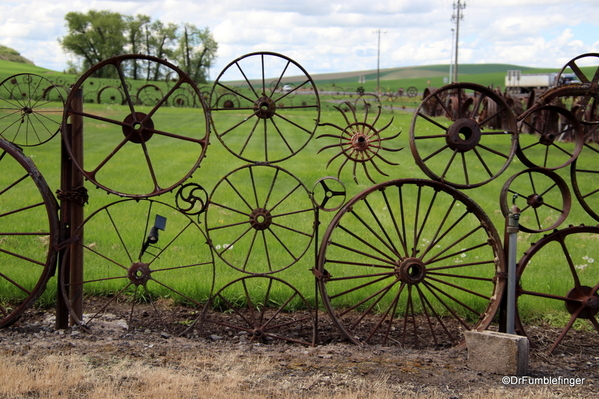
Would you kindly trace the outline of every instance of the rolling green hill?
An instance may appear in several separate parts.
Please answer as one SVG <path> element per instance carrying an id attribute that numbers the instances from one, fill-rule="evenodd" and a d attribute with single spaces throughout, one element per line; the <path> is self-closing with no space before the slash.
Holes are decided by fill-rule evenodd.
<path id="1" fill-rule="evenodd" d="M 449 65 L 438 65 L 418 66 L 381 69 L 379 78 L 382 91 L 395 91 L 399 89 L 414 86 L 421 92 L 427 87 L 438 88 L 448 83 Z M 519 69 L 526 73 L 555 72 L 559 70 L 532 68 L 506 64 L 464 64 L 459 66 L 459 81 L 476 83 L 489 87 L 502 87 L 507 70 L 514 69 Z M 377 73 L 376 69 L 359 71 L 318 74 L 310 75 L 320 90 L 326 90 L 332 87 L 346 91 L 356 91 L 361 85 L 367 93 L 376 91 Z M 54 81 L 60 77 L 62 81 L 73 82 L 78 78 L 74 75 L 67 75 L 61 72 L 51 71 L 28 63 L 14 62 L 0 59 L 0 82 L 10 76 L 22 73 L 29 73 L 38 74 Z M 285 78 L 289 82 L 294 82 L 293 78 Z M 303 79 L 305 77 L 298 77 L 298 81 Z"/>

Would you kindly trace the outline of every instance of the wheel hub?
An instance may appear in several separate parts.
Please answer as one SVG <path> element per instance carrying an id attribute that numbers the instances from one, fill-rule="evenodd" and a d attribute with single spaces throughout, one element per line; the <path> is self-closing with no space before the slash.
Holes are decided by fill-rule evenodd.
<path id="1" fill-rule="evenodd" d="M 592 288 L 587 286 L 582 286 L 579 288 L 574 288 L 567 293 L 567 298 L 574 300 L 565 302 L 566 308 L 570 314 L 575 313 L 582 305 L 583 308 L 578 315 L 578 318 L 585 319 L 589 319 L 597 314 L 599 310 L 599 297 L 596 292 L 593 296 L 592 294 Z"/>
<path id="2" fill-rule="evenodd" d="M 475 148 L 479 143 L 481 135 L 481 129 L 479 124 L 474 120 L 470 118 L 462 118 L 453 123 L 447 132 L 446 141 L 447 144 L 452 150 L 460 152 L 466 152 Z"/>
<path id="3" fill-rule="evenodd" d="M 269 119 L 276 114 L 276 105 L 274 101 L 268 97 L 264 96 L 257 99 L 254 103 L 254 111 L 257 116 L 262 119 Z"/>
<path id="4" fill-rule="evenodd" d="M 264 335 L 262 329 L 258 328 L 252 331 L 252 340 L 262 340 Z"/>
<path id="5" fill-rule="evenodd" d="M 127 273 L 129 279 L 132 284 L 137 285 L 145 285 L 147 281 L 151 279 L 151 271 L 148 264 L 139 262 L 137 262 L 132 264 Z"/>
<path id="6" fill-rule="evenodd" d="M 263 230 L 268 229 L 272 222 L 272 217 L 271 213 L 267 209 L 261 208 L 256 208 L 250 215 L 250 224 L 254 229 L 259 230 Z"/>
<path id="7" fill-rule="evenodd" d="M 542 134 L 539 140 L 539 143 L 546 146 L 552 145 L 556 138 L 555 134 L 551 133 L 545 133 L 547 134 Z"/>
<path id="8" fill-rule="evenodd" d="M 361 133 L 355 133 L 351 139 L 351 143 L 353 148 L 359 151 L 364 151 L 368 148 L 369 144 L 369 140 L 367 136 L 365 134 Z"/>
<path id="9" fill-rule="evenodd" d="M 417 284 L 423 281 L 425 277 L 426 273 L 426 268 L 424 264 L 420 259 L 416 258 L 405 258 L 396 268 L 396 272 L 398 277 L 401 281 L 411 285 Z"/>
<path id="10" fill-rule="evenodd" d="M 123 122 L 123 126 L 122 129 L 123 133 L 131 142 L 139 144 L 143 142 L 146 142 L 152 137 L 154 126 L 152 119 L 142 112 L 137 112 L 128 115 Z"/>
<path id="11" fill-rule="evenodd" d="M 535 209 L 540 207 L 545 204 L 542 196 L 537 194 L 531 194 L 527 199 L 527 204 L 533 208 Z"/>

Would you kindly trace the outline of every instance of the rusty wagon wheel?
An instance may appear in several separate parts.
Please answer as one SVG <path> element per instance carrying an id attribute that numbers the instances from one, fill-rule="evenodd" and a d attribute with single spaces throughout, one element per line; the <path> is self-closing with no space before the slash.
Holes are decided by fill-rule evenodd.
<path id="1" fill-rule="evenodd" d="M 406 89 L 406 94 L 409 98 L 413 98 L 417 96 L 418 94 L 418 90 L 416 87 L 412 86 L 411 86 Z"/>
<path id="2" fill-rule="evenodd" d="M 517 142 L 517 131 L 516 120 L 510 108 L 501 97 L 491 90 L 473 83 L 453 83 L 445 86 L 431 93 L 421 104 L 415 112 L 410 129 L 410 147 L 417 164 L 428 177 L 462 189 L 478 187 L 496 178 L 508 167 L 515 153 Z M 443 107 L 447 118 L 437 118 L 428 116 L 426 111 L 439 106 Z M 485 123 L 496 118 L 503 120 L 503 128 L 485 130 Z M 495 112 L 490 113 L 485 110 L 491 103 Z"/>
<path id="3" fill-rule="evenodd" d="M 564 339 L 569 331 L 583 320 L 588 320 L 594 329 L 599 333 L 599 324 L 596 317 L 599 307 L 599 274 L 595 259 L 599 260 L 599 248 L 596 238 L 599 234 L 599 226 L 577 226 L 555 231 L 544 237 L 534 244 L 525 253 L 518 263 L 517 268 L 519 283 L 517 290 L 518 328 L 524 334 L 523 322 L 536 316 L 526 310 L 544 308 L 542 314 L 563 326 L 560 332 L 549 337 L 554 342 L 548 352 L 552 353 Z M 551 335 L 548 331 L 545 336 Z"/>
<path id="4" fill-rule="evenodd" d="M 315 207 L 310 193 L 300 180 L 285 170 L 275 165 L 248 165 L 234 170 L 219 181 L 210 195 L 208 208 L 205 214 L 206 228 L 209 239 L 217 255 L 228 265 L 240 271 L 251 274 L 267 274 L 283 270 L 298 262 L 310 247 L 314 236 L 315 224 Z"/>
<path id="5" fill-rule="evenodd" d="M 574 82 L 574 86 L 579 86 L 584 90 L 581 94 L 574 97 L 572 101 L 572 111 L 582 124 L 587 125 L 594 125 L 599 124 L 598 100 L 599 90 L 599 53 L 587 53 L 578 56 L 569 61 L 558 74 L 557 79 L 557 84 L 568 85 L 568 75 L 572 74 L 581 82 L 577 84 Z M 583 71 L 584 66 L 590 64 L 595 66 Z"/>
<path id="6" fill-rule="evenodd" d="M 515 200 L 520 209 L 520 216 L 518 221 L 520 230 L 527 232 L 541 232 L 551 230 L 560 226 L 567 217 L 571 208 L 571 196 L 566 182 L 554 172 L 543 168 L 535 168 L 522 171 L 509 178 L 502 188 L 500 196 L 500 206 L 504 218 L 509 215 L 514 194 L 521 198 Z"/>
<path id="7" fill-rule="evenodd" d="M 133 331 L 139 329 L 159 329 L 175 333 L 184 331 L 186 322 L 193 322 L 202 311 L 203 304 L 210 298 L 214 284 L 214 258 L 205 236 L 198 224 L 187 215 L 167 204 L 149 199 L 125 199 L 100 208 L 94 212 L 79 226 L 74 235 L 75 240 L 67 250 L 67 255 L 74 252 L 75 246 L 83 249 L 83 276 L 78 279 L 68 275 L 68 267 L 61 267 L 60 286 L 72 319 L 77 324 L 93 329 L 94 325 L 102 327 L 104 322 L 119 320 L 125 328 Z M 168 322 L 177 311 L 181 319 L 172 324 Z M 189 311 L 179 311 L 177 307 L 185 307 Z"/>
<path id="8" fill-rule="evenodd" d="M 115 86 L 106 86 L 98 91 L 97 96 L 97 104 L 113 104 L 124 105 L 124 97 L 122 92 L 120 88 Z"/>
<path id="9" fill-rule="evenodd" d="M 196 93 L 188 88 L 178 88 L 173 94 L 171 99 L 169 101 L 169 105 L 173 107 L 184 108 L 193 108 L 198 106 L 196 103 Z M 201 93 L 202 98 L 205 96 Z"/>
<path id="10" fill-rule="evenodd" d="M 83 126 L 83 162 L 79 161 L 69 140 L 65 140 L 65 146 L 75 165 L 88 181 L 109 192 L 120 196 L 142 198 L 166 193 L 186 180 L 196 169 L 205 155 L 209 135 L 208 112 L 198 88 L 187 74 L 168 62 L 154 57 L 141 55 L 123 55 L 107 59 L 89 69 L 74 85 L 67 99 L 63 117 L 63 125 L 80 119 Z M 177 80 L 164 95 L 144 98 L 142 107 L 131 94 L 125 73 L 131 68 L 133 63 L 159 64 L 162 69 L 170 69 Z M 96 75 L 105 76 L 118 76 L 121 80 L 120 88 L 124 91 L 125 105 L 112 107 L 109 111 L 82 105 L 83 109 L 78 109 L 76 101 L 79 89 L 85 90 L 87 80 Z M 169 101 L 175 101 L 177 94 L 185 89 L 195 95 L 195 104 L 201 104 L 202 108 L 192 108 L 184 118 L 178 113 L 167 112 Z"/>
<path id="11" fill-rule="evenodd" d="M 573 162 L 581 151 L 584 143 L 584 132 L 578 119 L 569 111 L 562 107 L 550 105 L 534 106 L 519 117 L 519 128 L 518 143 L 516 154 L 522 163 L 529 167 L 540 167 L 550 169 L 557 169 L 567 166 Z"/>
<path id="12" fill-rule="evenodd" d="M 135 99 L 137 100 L 137 105 L 152 106 L 160 101 L 164 96 L 162 89 L 158 85 L 154 84 L 146 84 L 138 88 L 135 95 Z"/>
<path id="13" fill-rule="evenodd" d="M 221 95 L 216 99 L 216 103 L 212 105 L 213 108 L 230 109 L 236 109 L 240 107 L 240 103 L 239 99 L 237 95 L 229 92 L 230 93 L 225 93 Z"/>
<path id="14" fill-rule="evenodd" d="M 354 110 L 377 113 L 381 108 L 381 102 L 380 98 L 377 94 L 371 93 L 364 93 L 359 96 L 353 103 Z"/>
<path id="15" fill-rule="evenodd" d="M 30 159 L 25 156 L 17 147 L 0 138 L 0 327 L 5 327 L 15 322 L 21 315 L 44 291 L 49 278 L 54 274 L 56 264 L 57 246 L 59 238 L 59 226 L 57 212 L 58 206 L 43 177 Z"/>
<path id="16" fill-rule="evenodd" d="M 218 76 L 213 87 L 210 103 L 218 105 L 212 108 L 212 124 L 215 134 L 228 151 L 237 157 L 249 162 L 277 162 L 290 158 L 304 148 L 312 137 L 317 127 L 320 116 L 320 101 L 313 80 L 301 66 L 291 59 L 276 53 L 262 52 L 248 54 L 233 61 Z M 236 95 L 240 105 L 233 107 L 216 101 L 227 93 Z M 283 90 L 290 76 L 294 78 L 293 85 L 290 90 Z M 287 104 L 290 97 L 298 94 L 292 105 Z M 275 79 L 274 85 L 271 78 Z"/>
<path id="17" fill-rule="evenodd" d="M 505 282 L 501 277 L 505 270 L 505 263 L 501 241 L 489 218 L 478 205 L 462 193 L 440 182 L 417 179 L 399 179 L 375 185 L 354 197 L 343 206 L 331 221 L 321 241 L 316 274 L 324 305 L 334 322 L 351 341 L 358 344 L 397 344 L 416 347 L 452 345 L 462 341 L 462 330 L 484 330 L 490 323 L 499 305 Z"/>
<path id="18" fill-rule="evenodd" d="M 23 147 L 41 145 L 54 137 L 60 129 L 65 96 L 62 90 L 47 79 L 37 75 L 25 73 L 9 77 L 0 83 L 0 137 L 17 145 Z"/>
<path id="19" fill-rule="evenodd" d="M 308 302 L 298 290 L 287 282 L 274 276 L 252 275 L 239 278 L 227 284 L 218 291 L 206 305 L 204 312 L 196 325 L 205 336 L 220 333 L 223 326 L 229 329 L 230 333 L 248 340 L 264 343 L 279 340 L 307 345 L 316 345 L 316 320 L 315 313 Z"/>
<path id="20" fill-rule="evenodd" d="M 581 205 L 587 212 L 587 213 L 597 221 L 599 221 L 599 189 L 596 182 L 599 175 L 599 166 L 596 161 L 599 154 L 599 145 L 587 134 L 585 139 L 585 143 L 581 152 L 575 161 L 570 165 L 570 174 L 573 190 L 577 199 Z"/>

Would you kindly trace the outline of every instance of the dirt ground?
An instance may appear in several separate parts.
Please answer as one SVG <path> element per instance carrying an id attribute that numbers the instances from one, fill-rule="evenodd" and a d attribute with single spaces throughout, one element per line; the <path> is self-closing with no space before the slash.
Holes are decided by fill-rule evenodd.
<path id="1" fill-rule="evenodd" d="M 454 399 L 472 397 L 530 398 L 545 397 L 568 398 L 599 398 L 599 334 L 593 332 L 571 331 L 552 356 L 545 353 L 558 331 L 539 326 L 529 328 L 529 337 L 534 346 L 530 351 L 529 366 L 529 377 L 585 378 L 582 384 L 571 386 L 567 384 L 532 384 L 527 381 L 514 384 L 503 384 L 501 375 L 473 370 L 468 364 L 468 351 L 454 348 L 436 349 L 412 349 L 399 346 L 359 346 L 349 343 L 333 326 L 326 314 L 321 316 L 322 344 L 311 346 L 277 340 L 261 343 L 250 340 L 244 335 L 223 329 L 209 334 L 189 333 L 185 336 L 166 332 L 160 327 L 128 330 L 126 320 L 118 317 L 97 324 L 90 333 L 78 327 L 56 330 L 53 310 L 30 309 L 17 323 L 0 331 L 0 363 L 35 362 L 50 356 L 73 355 L 84 358 L 91 367 L 101 367 L 118 359 L 133 359 L 153 368 L 160 367 L 177 371 L 184 367 L 183 358 L 203 359 L 200 368 L 227 376 L 232 366 L 224 367 L 220 359 L 236 359 L 243 362 L 242 378 L 236 383 L 245 394 L 240 396 L 248 398 L 247 392 L 258 389 L 267 379 L 271 388 L 262 397 L 345 397 L 341 393 L 355 389 L 359 383 L 363 392 L 369 381 L 385 388 L 394 397 L 426 397 Z"/>

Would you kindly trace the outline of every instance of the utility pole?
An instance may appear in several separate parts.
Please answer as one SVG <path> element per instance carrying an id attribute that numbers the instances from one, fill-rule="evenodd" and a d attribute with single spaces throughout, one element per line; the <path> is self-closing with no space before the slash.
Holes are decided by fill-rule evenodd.
<path id="1" fill-rule="evenodd" d="M 451 28 L 452 36 L 451 46 L 450 55 L 449 74 L 449 83 L 453 83 L 454 82 L 453 69 L 454 55 L 453 57 L 454 43 L 455 33 L 455 29 Z"/>
<path id="2" fill-rule="evenodd" d="M 380 44 L 381 30 L 379 29 L 373 33 L 378 33 L 378 37 L 377 58 L 377 89 L 376 87 L 377 92 L 377 96 L 380 96 Z M 381 33 L 385 33 L 387 32 L 383 32 Z"/>
<path id="3" fill-rule="evenodd" d="M 456 21 L 456 26 L 455 49 L 455 59 L 453 72 L 454 76 L 454 82 L 457 82 L 458 78 L 458 54 L 459 32 L 459 22 L 463 19 L 463 15 L 461 11 L 466 8 L 466 4 L 461 2 L 461 0 L 457 0 L 457 4 L 455 3 L 453 4 L 454 12 L 455 12 L 452 16 L 452 20 Z"/>

